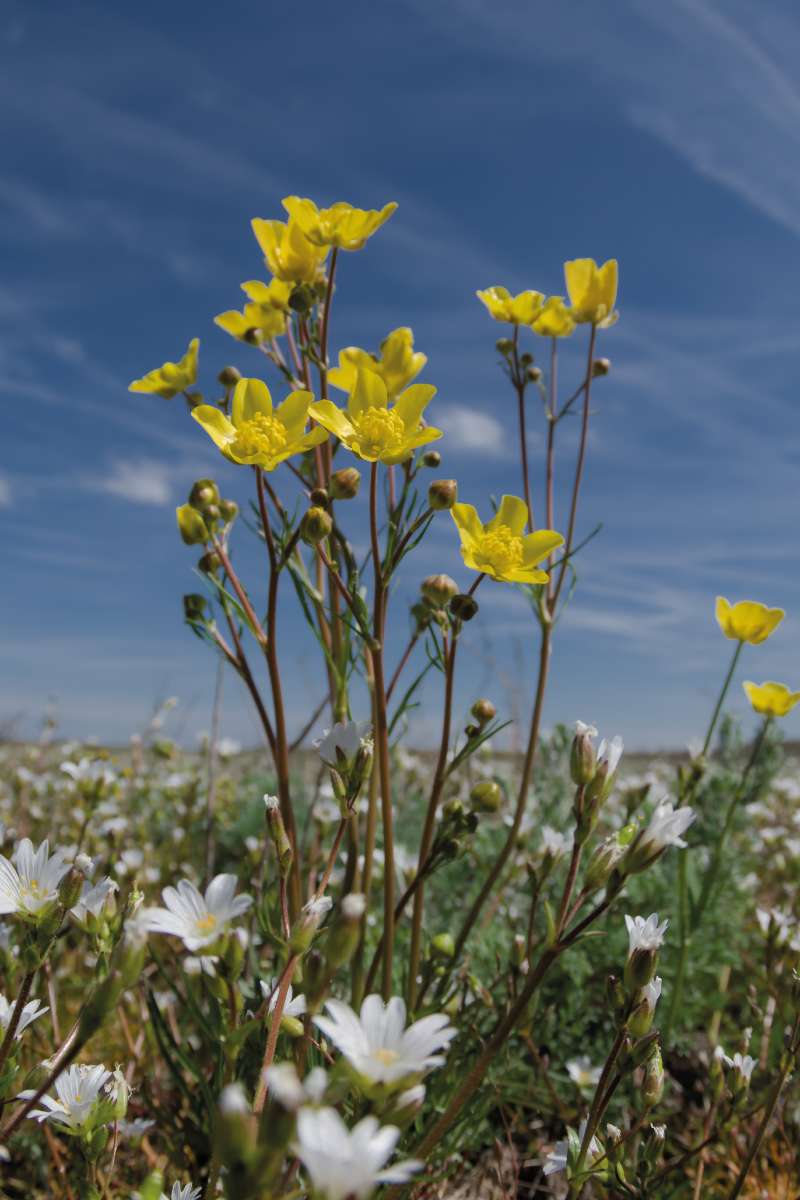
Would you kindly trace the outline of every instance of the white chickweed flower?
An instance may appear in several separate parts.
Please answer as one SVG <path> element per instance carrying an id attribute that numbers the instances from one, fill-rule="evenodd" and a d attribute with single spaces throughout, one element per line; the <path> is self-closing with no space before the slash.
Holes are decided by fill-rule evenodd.
<path id="1" fill-rule="evenodd" d="M 642 990 L 642 997 L 647 1006 L 648 1013 L 652 1016 L 655 1011 L 657 1003 L 662 993 L 662 978 L 656 975 Z"/>
<path id="2" fill-rule="evenodd" d="M 581 1122 L 577 1136 L 574 1130 L 568 1130 L 568 1139 L 556 1143 L 554 1148 L 548 1155 L 543 1166 L 543 1171 L 546 1176 L 567 1170 L 571 1148 L 574 1154 L 577 1154 L 586 1131 L 586 1119 Z M 590 1169 L 593 1163 L 604 1154 L 602 1145 L 597 1137 L 593 1136 L 588 1147 L 585 1164 L 586 1169 Z"/>
<path id="3" fill-rule="evenodd" d="M 629 958 L 638 950 L 649 951 L 655 951 L 661 947 L 669 923 L 667 919 L 659 924 L 658 915 L 654 913 L 648 917 L 624 915 L 629 937 Z"/>
<path id="4" fill-rule="evenodd" d="M 298 1018 L 304 1015 L 306 1011 L 306 997 L 300 994 L 295 997 L 290 984 L 286 994 L 286 999 L 283 1009 L 283 1017 L 293 1017 Z M 260 988 L 264 999 L 268 999 L 268 1013 L 273 1014 L 278 1001 L 279 983 L 278 978 L 268 981 L 261 981 Z"/>
<path id="5" fill-rule="evenodd" d="M 146 909 L 142 916 L 143 923 L 149 932 L 169 934 L 180 937 L 189 951 L 196 951 L 215 942 L 228 931 L 229 924 L 250 908 L 253 899 L 248 895 L 235 895 L 237 880 L 233 874 L 222 874 L 215 877 L 208 886 L 203 897 L 194 884 L 186 880 L 179 881 L 177 888 L 167 887 L 161 893 L 166 907 Z"/>
<path id="6" fill-rule="evenodd" d="M 81 1133 L 93 1127 L 100 1102 L 106 1099 L 109 1087 L 113 1085 L 114 1075 L 102 1065 L 86 1065 L 80 1064 L 71 1066 L 55 1079 L 56 1098 L 45 1095 L 40 1099 L 45 1108 L 33 1110 L 29 1115 L 40 1122 L 49 1120 L 69 1133 Z"/>
<path id="7" fill-rule="evenodd" d="M 322 1031 L 342 1052 L 357 1074 L 374 1084 L 397 1086 L 410 1076 L 421 1075 L 444 1062 L 444 1057 L 437 1052 L 446 1048 L 456 1033 L 445 1014 L 435 1014 L 425 1017 L 406 1028 L 406 1007 L 402 998 L 394 997 L 385 1005 L 379 995 L 373 994 L 364 999 L 359 1016 L 345 1002 L 335 999 L 326 1001 L 327 1016 L 314 1017 L 315 1022 Z"/>
<path id="8" fill-rule="evenodd" d="M 335 724 L 332 729 L 325 731 L 322 737 L 313 743 L 322 761 L 333 768 L 352 763 L 361 749 L 372 751 L 371 722 L 344 721 Z"/>
<path id="9" fill-rule="evenodd" d="M 27 1027 L 39 1017 L 49 1011 L 47 1007 L 40 1007 L 39 999 L 33 999 L 23 1006 L 15 1035 L 15 1040 L 19 1040 Z M 8 1028 L 16 1003 L 7 1001 L 5 996 L 0 992 L 0 1036 L 4 1036 Z"/>
<path id="10" fill-rule="evenodd" d="M 672 845 L 683 848 L 687 845 L 682 836 L 695 820 L 696 815 L 689 805 L 676 810 L 670 802 L 662 799 L 653 812 L 648 825 L 642 833 L 641 847 L 646 846 L 651 856 Z"/>
<path id="11" fill-rule="evenodd" d="M 95 919 L 99 918 L 109 896 L 118 891 L 118 883 L 107 877 L 92 885 L 87 880 L 83 883 L 79 899 L 70 911 L 80 925 L 85 925 L 90 916 Z"/>
<path id="12" fill-rule="evenodd" d="M 571 1060 L 566 1063 L 567 1072 L 570 1078 L 579 1088 L 592 1088 L 598 1083 L 602 1072 L 602 1067 L 594 1067 L 589 1056 L 580 1056 L 575 1059 Z"/>
<path id="13" fill-rule="evenodd" d="M 295 1151 L 309 1177 L 315 1194 L 324 1200 L 366 1200 L 381 1183 L 406 1183 L 421 1164 L 411 1161 L 400 1162 L 387 1169 L 385 1165 L 395 1148 L 400 1131 L 392 1126 L 381 1127 L 375 1117 L 367 1116 L 349 1131 L 335 1109 L 325 1107 L 317 1109 L 301 1109 L 298 1115 Z"/>
<path id="14" fill-rule="evenodd" d="M 202 1189 L 193 1187 L 191 1184 L 183 1185 L 175 1182 L 169 1195 L 165 1193 L 161 1192 L 161 1200 L 200 1200 L 202 1193 Z"/>
<path id="15" fill-rule="evenodd" d="M 50 856 L 49 843 L 46 839 L 35 851 L 31 840 L 25 837 L 16 848 L 11 861 L 0 854 L 0 914 L 16 914 L 32 919 L 43 917 L 57 901 L 59 884 L 69 869 L 62 850 L 58 849 Z"/>

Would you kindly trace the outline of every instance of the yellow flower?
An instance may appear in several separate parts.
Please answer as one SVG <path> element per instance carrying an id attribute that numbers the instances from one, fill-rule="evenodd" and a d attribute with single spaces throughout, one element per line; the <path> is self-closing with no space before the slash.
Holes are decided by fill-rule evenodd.
<path id="1" fill-rule="evenodd" d="M 369 462 L 379 461 L 389 465 L 401 463 L 409 458 L 415 449 L 442 437 L 441 430 L 423 426 L 421 422 L 423 412 L 437 390 L 431 385 L 415 384 L 406 389 L 390 409 L 386 384 L 380 376 L 369 370 L 357 368 L 354 388 L 348 398 L 346 413 L 329 400 L 323 400 L 311 406 L 308 414 L 334 434 L 357 456 Z"/>
<path id="2" fill-rule="evenodd" d="M 722 631 L 727 638 L 755 645 L 765 641 L 780 623 L 785 615 L 784 610 L 777 608 L 770 608 L 761 603 L 753 601 L 740 601 L 732 606 L 725 597 L 718 596 L 716 602 L 716 619 Z"/>
<path id="3" fill-rule="evenodd" d="M 618 314 L 614 308 L 617 293 L 618 265 L 616 259 L 609 260 L 599 268 L 593 259 L 577 259 L 564 263 L 564 269 L 567 289 L 572 307 L 572 314 L 577 323 L 590 323 L 602 328 L 608 328 L 618 320 Z"/>
<path id="4" fill-rule="evenodd" d="M 248 303 L 242 313 L 237 310 L 229 310 L 215 317 L 213 322 L 238 340 L 250 343 L 258 343 L 280 335 L 286 331 L 286 317 L 284 312 L 270 304 Z"/>
<path id="5" fill-rule="evenodd" d="M 310 242 L 319 247 L 336 247 L 348 251 L 360 250 L 372 234 L 391 217 L 398 206 L 395 202 L 388 203 L 380 210 L 364 210 L 354 207 L 346 202 L 339 202 L 326 209 L 319 209 L 313 201 L 295 196 L 288 196 L 282 202 L 291 219 L 296 222 Z"/>
<path id="6" fill-rule="evenodd" d="M 291 310 L 289 299 L 294 289 L 292 283 L 274 277 L 268 284 L 258 280 L 252 280 L 239 285 L 251 301 L 265 306 L 274 308 L 288 314 Z"/>
<path id="7" fill-rule="evenodd" d="M 574 330 L 576 321 L 570 310 L 566 305 L 563 296 L 549 296 L 545 302 L 540 314 L 533 322 L 532 327 L 535 333 L 545 337 L 564 337 L 570 335 Z"/>
<path id="8" fill-rule="evenodd" d="M 321 275 L 323 264 L 328 252 L 327 247 L 321 248 L 309 241 L 297 221 L 291 220 L 287 223 L 277 220 L 267 220 L 256 218 L 250 224 L 270 270 L 279 280 L 295 283 L 312 283 Z"/>
<path id="9" fill-rule="evenodd" d="M 291 456 L 302 453 L 326 440 L 328 433 L 318 425 L 306 433 L 306 426 L 313 397 L 309 391 L 293 391 L 276 410 L 267 386 L 259 379 L 241 379 L 237 384 L 233 396 L 230 419 L 214 406 L 200 405 L 192 410 L 191 415 L 204 429 L 225 456 L 235 463 L 259 466 L 270 472 Z"/>
<path id="10" fill-rule="evenodd" d="M 517 325 L 531 325 L 541 311 L 544 301 L 544 294 L 534 290 L 524 291 L 513 298 L 505 287 L 494 286 L 475 293 L 486 307 L 493 318 L 498 321 L 508 322 Z"/>
<path id="11" fill-rule="evenodd" d="M 504 495 L 497 513 L 487 524 L 482 524 L 474 506 L 464 503 L 455 503 L 451 512 L 459 533 L 462 557 L 466 565 L 499 581 L 526 583 L 545 583 L 549 577 L 545 571 L 537 569 L 536 565 L 564 543 L 563 537 L 553 530 L 539 530 L 528 534 L 524 533 L 528 520 L 528 509 L 525 501 L 516 496 Z"/>
<path id="12" fill-rule="evenodd" d="M 129 386 L 130 391 L 139 393 L 156 394 L 166 399 L 170 399 L 195 384 L 197 377 L 197 368 L 199 339 L 195 338 L 190 343 L 185 355 L 178 363 L 166 362 L 159 368 L 151 371 L 140 379 L 133 381 Z"/>
<path id="13" fill-rule="evenodd" d="M 800 700 L 800 692 L 793 692 L 784 684 L 772 681 L 768 681 L 758 685 L 749 681 L 744 681 L 743 687 L 755 712 L 770 717 L 781 717 L 787 715 Z"/>
<path id="14" fill-rule="evenodd" d="M 413 330 L 403 327 L 391 332 L 381 344 L 379 357 L 357 347 L 349 347 L 339 352 L 339 366 L 328 371 L 328 380 L 334 387 L 350 393 L 355 386 L 357 370 L 362 367 L 380 376 L 386 385 L 389 400 L 393 399 L 414 380 L 427 362 L 427 356 L 420 352 L 414 352 Z"/>

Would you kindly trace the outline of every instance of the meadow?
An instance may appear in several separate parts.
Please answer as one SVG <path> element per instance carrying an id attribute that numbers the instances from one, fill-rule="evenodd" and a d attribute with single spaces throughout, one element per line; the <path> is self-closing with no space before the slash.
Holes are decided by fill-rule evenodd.
<path id="1" fill-rule="evenodd" d="M 124 749 L 61 741 L 52 729 L 37 743 L 0 747 L 0 1190 L 7 1199 L 362 1200 L 367 1197 L 763 1198 L 798 1196 L 800 995 L 797 881 L 800 868 L 800 766 L 780 727 L 800 698 L 784 681 L 759 681 L 758 646 L 783 634 L 776 597 L 737 595 L 696 618 L 719 624 L 718 696 L 690 751 L 660 758 L 626 757 L 622 731 L 595 728 L 603 714 L 577 712 L 545 736 L 543 715 L 559 621 L 579 580 L 576 565 L 602 514 L 581 511 L 592 415 L 614 377 L 605 349 L 617 320 L 618 263 L 568 260 L 563 296 L 489 286 L 476 294 L 519 427 L 507 467 L 520 492 L 460 499 L 458 481 L 439 475 L 448 436 L 410 326 L 397 326 L 375 350 L 330 345 L 338 290 L 351 286 L 347 265 L 396 213 L 286 197 L 282 219 L 254 219 L 254 266 L 268 277 L 242 283 L 247 303 L 215 317 L 252 375 L 221 365 L 199 392 L 199 343 L 130 384 L 143 404 L 176 403 L 221 453 L 218 477 L 189 480 L 176 516 L 175 552 L 188 558 L 184 621 L 208 660 L 236 678 L 254 706 L 264 746 L 242 753 L 213 737 L 196 753 L 170 739 L 171 700 Z M 482 597 L 490 587 L 513 589 L 526 599 L 539 668 L 529 680 L 528 719 L 513 731 L 497 697 L 464 695 L 458 664 L 482 633 Z M 281 631 L 279 601 L 293 602 L 318 650 L 322 705 L 299 738 L 288 729 L 284 691 L 296 647 Z M 460 577 L 425 576 L 410 611 L 396 612 L 398 581 L 418 578 L 413 555 L 435 521 L 450 529 L 464 560 Z M 421 753 L 406 733 L 423 681 L 436 681 L 436 749 Z M 568 419 L 579 432 L 563 511 L 558 511 L 555 448 Z M 743 685 L 753 716 L 745 728 L 726 716 L 726 700 Z M 225 496 L 232 472 L 253 481 L 247 510 Z M 580 345 L 582 367 L 574 380 L 558 369 L 563 345 Z M 411 628 L 404 651 L 395 655 L 386 632 L 400 621 Z M 243 573 L 240 540 L 255 542 L 260 568 Z M 528 434 L 534 421 L 543 434 L 535 463 Z"/>

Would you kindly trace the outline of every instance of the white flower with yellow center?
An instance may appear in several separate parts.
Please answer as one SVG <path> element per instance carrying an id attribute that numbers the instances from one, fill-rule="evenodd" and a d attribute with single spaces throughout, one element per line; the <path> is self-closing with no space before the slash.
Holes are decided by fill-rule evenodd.
<path id="1" fill-rule="evenodd" d="M 64 861 L 64 853 L 60 849 L 50 856 L 49 843 L 46 839 L 35 851 L 30 840 L 26 838 L 20 842 L 10 861 L 0 854 L 0 914 L 16 914 L 29 919 L 41 918 L 47 914 L 58 899 L 58 886 L 69 869 L 69 864 Z"/>
<path id="2" fill-rule="evenodd" d="M 413 1161 L 399 1162 L 389 1169 L 384 1166 L 393 1152 L 401 1131 L 393 1126 L 381 1127 L 375 1117 L 367 1116 L 350 1131 L 334 1108 L 317 1108 L 304 1108 L 298 1113 L 295 1151 L 311 1181 L 313 1195 L 321 1200 L 365 1200 L 383 1183 L 406 1183 L 421 1164 Z"/>
<path id="3" fill-rule="evenodd" d="M 165 907 L 145 910 L 141 917 L 143 927 L 149 932 L 170 934 L 179 937 L 190 951 L 196 951 L 213 943 L 227 932 L 231 923 L 251 907 L 252 899 L 249 895 L 235 895 L 237 880 L 232 874 L 222 874 L 215 877 L 202 895 L 192 882 L 181 880 L 176 888 L 167 887 L 161 892 Z"/>
<path id="4" fill-rule="evenodd" d="M 30 1116 L 40 1122 L 50 1120 L 69 1133 L 80 1133 L 92 1128 L 99 1104 L 107 1098 L 114 1079 L 113 1074 L 102 1065 L 91 1066 L 81 1064 L 71 1066 L 55 1079 L 56 1098 L 44 1095 L 40 1101 L 45 1107 L 31 1111 Z"/>
<path id="5" fill-rule="evenodd" d="M 364 999 L 359 1016 L 344 1002 L 334 999 L 326 1002 L 327 1015 L 313 1018 L 321 1031 L 339 1048 L 358 1075 L 372 1083 L 395 1087 L 413 1076 L 420 1076 L 445 1061 L 439 1050 L 446 1049 L 456 1032 L 445 1014 L 432 1014 L 406 1027 L 406 1006 L 402 999 L 393 996 L 385 1006 L 379 995 L 373 994 Z"/>
<path id="6" fill-rule="evenodd" d="M 14 1040 L 19 1040 L 26 1028 L 35 1020 L 49 1011 L 47 1007 L 40 1007 L 39 999 L 34 999 L 24 1005 L 16 1031 Z M 0 992 L 0 1038 L 6 1034 L 16 1003 L 7 1001 L 5 996 Z"/>

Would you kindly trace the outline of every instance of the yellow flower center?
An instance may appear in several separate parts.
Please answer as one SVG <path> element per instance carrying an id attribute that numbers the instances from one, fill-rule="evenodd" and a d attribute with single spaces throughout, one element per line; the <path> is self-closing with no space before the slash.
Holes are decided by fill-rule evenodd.
<path id="1" fill-rule="evenodd" d="M 371 407 L 356 417 L 350 417 L 355 431 L 355 439 L 362 453 L 376 457 L 396 452 L 402 447 L 406 434 L 405 426 L 401 416 L 392 410 L 378 407 Z"/>
<path id="2" fill-rule="evenodd" d="M 29 897 L 35 899 L 41 898 L 44 894 L 44 890 L 37 879 L 31 879 L 26 883 L 22 884 L 20 888 L 21 896 L 24 898 Z"/>
<path id="3" fill-rule="evenodd" d="M 237 430 L 237 435 L 230 445 L 230 449 L 233 454 L 242 458 L 258 455 L 271 457 L 281 452 L 285 447 L 287 440 L 286 428 L 275 416 L 257 413 L 254 417 L 241 423 Z"/>
<path id="4" fill-rule="evenodd" d="M 198 919 L 196 923 L 196 928 L 199 933 L 207 933 L 212 931 L 216 927 L 217 921 L 214 915 L 209 913 L 204 917 Z"/>
<path id="5" fill-rule="evenodd" d="M 502 576 L 520 567 L 523 560 L 523 543 L 521 537 L 514 534 L 508 526 L 502 525 L 483 534 L 475 550 L 476 560 L 486 565 L 490 572 Z"/>
<path id="6" fill-rule="evenodd" d="M 376 1059 L 383 1065 L 390 1066 L 396 1062 L 400 1055 L 397 1051 L 387 1048 L 379 1048 L 374 1051 L 373 1056 Z"/>

